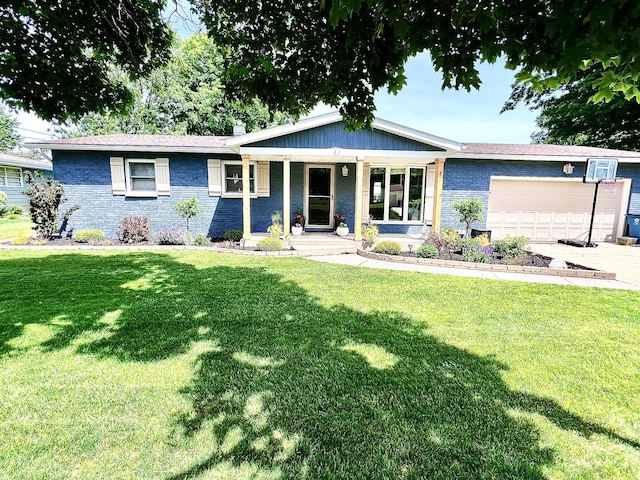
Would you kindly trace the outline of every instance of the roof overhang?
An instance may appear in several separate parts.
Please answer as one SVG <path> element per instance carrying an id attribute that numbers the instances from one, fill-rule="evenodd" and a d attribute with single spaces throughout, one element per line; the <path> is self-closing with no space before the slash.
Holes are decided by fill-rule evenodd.
<path id="1" fill-rule="evenodd" d="M 303 131 L 308 130 L 342 121 L 342 116 L 338 111 L 302 120 L 296 123 L 278 126 L 239 136 L 227 138 L 226 142 L 227 146 L 239 153 L 241 145 L 246 145 Z M 464 147 L 462 143 L 457 142 L 430 134 L 388 121 L 382 119 L 376 118 L 372 124 L 372 128 L 425 144 L 431 145 L 449 151 L 459 151 Z M 439 152 L 441 157 L 446 152 Z"/>
<path id="2" fill-rule="evenodd" d="M 143 145 L 85 145 L 81 144 L 47 143 L 46 142 L 38 143 L 26 143 L 25 146 L 31 148 L 48 149 L 54 151 L 99 151 L 122 152 L 138 152 L 171 153 L 191 153 L 234 154 L 235 152 L 226 147 L 179 146 Z"/>
<path id="3" fill-rule="evenodd" d="M 52 162 L 47 160 L 42 160 L 34 159 L 12 155 L 6 154 L 0 154 L 0 164 L 13 167 L 30 168 L 52 170 L 53 166 Z"/>
<path id="4" fill-rule="evenodd" d="M 602 157 L 602 154 L 595 155 L 538 155 L 516 154 L 502 154 L 480 153 L 461 153 L 452 153 L 447 156 L 448 159 L 464 159 L 487 160 L 507 160 L 543 162 L 568 162 L 572 161 L 577 162 L 586 162 L 588 158 Z M 613 152 L 606 158 L 617 158 L 620 163 L 640 163 L 640 155 L 627 157 L 619 156 Z"/>

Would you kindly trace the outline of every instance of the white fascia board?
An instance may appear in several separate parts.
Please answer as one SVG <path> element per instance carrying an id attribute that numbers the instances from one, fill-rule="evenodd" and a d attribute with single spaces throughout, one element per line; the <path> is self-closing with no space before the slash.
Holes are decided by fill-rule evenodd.
<path id="1" fill-rule="evenodd" d="M 123 152 L 143 152 L 166 153 L 184 153 L 227 154 L 234 154 L 235 152 L 225 147 L 208 147 L 186 146 L 154 146 L 150 145 L 146 146 L 108 145 L 90 145 L 43 143 L 30 143 L 24 145 L 30 148 L 34 148 L 49 149 L 53 151 L 100 151 Z"/>
<path id="2" fill-rule="evenodd" d="M 12 167 L 40 169 L 52 170 L 53 166 L 52 161 L 39 161 L 35 160 L 30 162 L 29 159 L 19 160 L 8 159 L 4 158 L 0 158 L 0 165 Z"/>
<path id="3" fill-rule="evenodd" d="M 460 153 L 452 153 L 446 157 L 450 159 L 466 159 L 489 160 L 506 160 L 529 161 L 541 161 L 566 162 L 570 161 L 581 162 L 586 162 L 588 158 L 593 158 L 593 156 L 575 155 L 525 155 L 503 154 L 490 154 L 484 153 L 480 154 Z M 617 157 L 612 154 L 610 158 L 617 158 L 620 163 L 640 163 L 640 157 Z"/>
<path id="4" fill-rule="evenodd" d="M 302 120 L 292 124 L 281 125 L 250 133 L 243 135 L 226 138 L 226 145 L 230 147 L 258 142 L 272 138 L 288 135 L 301 131 L 315 128 L 337 122 L 343 119 L 338 111 Z"/>
<path id="5" fill-rule="evenodd" d="M 368 150 L 336 148 L 314 149 L 287 148 L 269 147 L 241 147 L 238 153 L 244 155 L 277 157 L 288 156 L 295 157 L 307 156 L 345 157 L 355 158 L 382 157 L 392 158 L 396 157 L 401 158 L 420 158 L 429 159 L 442 158 L 446 157 L 447 152 L 437 151 L 412 151 L 390 150 Z"/>
<path id="6" fill-rule="evenodd" d="M 402 137 L 410 139 L 421 143 L 425 143 L 439 147 L 446 150 L 461 151 L 464 143 L 457 142 L 430 134 L 385 120 L 376 118 L 373 123 L 373 127 L 380 130 Z"/>

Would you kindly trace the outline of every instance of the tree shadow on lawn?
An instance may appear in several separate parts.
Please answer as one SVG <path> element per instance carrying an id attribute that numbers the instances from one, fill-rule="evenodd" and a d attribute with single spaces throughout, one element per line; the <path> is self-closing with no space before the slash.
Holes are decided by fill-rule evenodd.
<path id="1" fill-rule="evenodd" d="M 77 339 L 96 334 L 92 341 L 77 343 L 77 352 L 129 361 L 155 361 L 187 352 L 196 341 L 214 346 L 200 353 L 192 380 L 182 393 L 190 400 L 191 409 L 174 418 L 174 433 L 166 440 L 177 448 L 205 430 L 214 435 L 209 458 L 196 460 L 192 466 L 168 478 L 186 479 L 221 470 L 228 478 L 234 472 L 249 472 L 256 478 L 544 478 L 540 467 L 553 462 L 553 451 L 539 446 L 539 435 L 534 425 L 513 410 L 541 414 L 560 427 L 588 436 L 597 432 L 640 449 L 638 444 L 568 412 L 552 400 L 510 390 L 499 375 L 505 366 L 441 342 L 405 317 L 388 312 L 367 314 L 341 306 L 324 308 L 296 284 L 262 268 L 218 266 L 199 269 L 162 254 L 140 253 L 114 256 L 64 255 L 2 262 L 4 266 L 26 274 L 32 299 L 18 310 L 2 307 L 9 317 L 1 321 L 3 346 L 21 334 L 19 323 L 56 323 L 56 333 L 43 346 L 53 350 L 72 346 Z M 56 271 L 65 275 L 54 289 L 46 277 Z M 0 297 L 7 305 L 16 296 Z"/>

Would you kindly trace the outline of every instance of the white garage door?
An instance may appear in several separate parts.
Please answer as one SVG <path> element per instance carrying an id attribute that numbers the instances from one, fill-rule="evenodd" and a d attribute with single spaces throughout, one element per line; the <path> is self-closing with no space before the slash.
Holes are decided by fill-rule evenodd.
<path id="1" fill-rule="evenodd" d="M 502 238 L 506 236 L 525 236 L 536 242 L 553 241 L 576 238 L 586 239 L 589 228 L 595 185 L 585 184 L 579 179 L 520 178 L 512 177 L 491 177 L 487 222 L 487 229 L 492 230 L 492 238 Z M 619 183 L 616 195 L 606 194 L 603 187 L 599 187 L 596 212 L 593 226 L 592 241 L 614 241 L 621 233 L 624 222 L 622 203 L 625 193 L 628 198 L 628 188 L 623 188 L 623 184 Z"/>

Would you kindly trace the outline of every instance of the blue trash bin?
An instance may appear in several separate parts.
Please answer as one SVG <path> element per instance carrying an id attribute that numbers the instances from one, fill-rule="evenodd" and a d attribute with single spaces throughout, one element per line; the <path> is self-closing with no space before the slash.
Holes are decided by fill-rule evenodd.
<path id="1" fill-rule="evenodd" d="M 640 214 L 627 214 L 627 221 L 629 232 L 629 236 L 633 237 L 640 238 Z"/>

